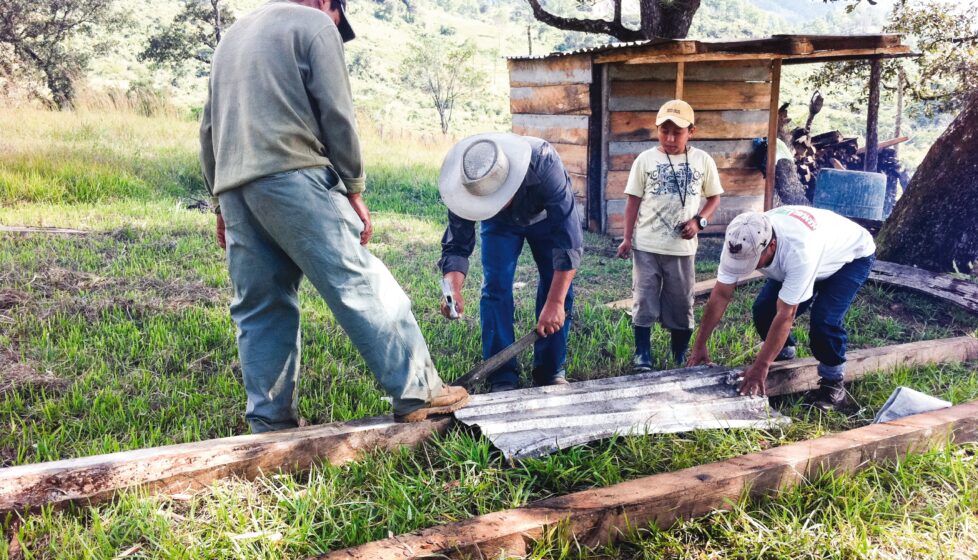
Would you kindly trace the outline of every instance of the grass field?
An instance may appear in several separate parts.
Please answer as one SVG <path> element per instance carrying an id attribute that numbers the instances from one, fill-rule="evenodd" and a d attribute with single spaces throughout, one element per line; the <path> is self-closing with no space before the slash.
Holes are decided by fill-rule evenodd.
<path id="1" fill-rule="evenodd" d="M 0 238 L 0 467 L 245 433 L 244 398 L 228 307 L 229 285 L 222 253 L 212 238 L 213 215 L 187 207 L 204 196 L 196 161 L 196 123 L 173 117 L 145 118 L 122 114 L 69 114 L 0 110 L 0 224 L 89 229 L 89 235 L 5 235 Z M 845 414 L 809 415 L 793 397 L 773 403 L 796 422 L 773 432 L 738 430 L 627 438 L 572 449 L 509 468 L 483 440 L 459 430 L 413 451 L 377 454 L 345 467 L 324 466 L 301 476 L 273 476 L 250 483 L 227 481 L 193 497 L 148 497 L 130 493 L 105 506 L 1 520 L 0 558 L 110 558 L 138 544 L 133 558 L 266 558 L 301 557 L 573 491 L 708 462 L 866 424 L 896 385 L 910 386 L 958 403 L 978 398 L 978 372 L 974 363 L 899 369 L 852 386 L 853 407 Z M 536 558 L 737 558 L 972 557 L 978 554 L 974 528 L 978 504 L 978 483 L 972 446 L 957 446 L 839 480 L 828 477 L 772 501 L 740 501 L 725 511 L 660 532 L 639 528 L 621 548 L 585 551 L 558 534 L 539 542 Z M 451 324 L 437 314 L 439 241 L 445 220 L 435 184 L 438 164 L 446 147 L 380 137 L 367 128 L 368 202 L 374 214 L 375 236 L 370 245 L 408 292 L 440 373 L 451 380 L 480 359 L 477 306 L 480 269 L 475 265 L 466 286 L 467 317 Z M 303 358 L 299 411 L 312 424 L 390 412 L 374 380 L 320 298 L 303 284 Z M 602 305 L 630 294 L 630 263 L 614 259 L 611 240 L 588 234 L 586 257 L 576 280 L 577 299 L 567 370 L 572 381 L 627 373 L 632 347 L 629 318 Z M 912 294 L 867 285 L 847 318 L 852 349 L 977 332 L 978 319 Z M 736 366 L 750 360 L 759 341 L 748 321 L 754 286 L 742 288 L 713 341 L 714 359 Z M 527 254 L 517 273 L 518 331 L 533 328 L 534 273 Z M 717 242 L 704 241 L 696 270 L 704 279 L 716 272 Z M 658 356 L 667 354 L 667 335 L 657 329 L 653 339 Z M 796 330 L 804 354 L 807 339 L 803 318 Z"/>

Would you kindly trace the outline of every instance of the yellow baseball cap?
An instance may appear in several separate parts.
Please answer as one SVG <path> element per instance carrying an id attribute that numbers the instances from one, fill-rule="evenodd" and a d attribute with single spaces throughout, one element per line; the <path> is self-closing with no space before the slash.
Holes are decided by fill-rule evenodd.
<path id="1" fill-rule="evenodd" d="M 694 124 L 694 113 L 692 107 L 684 101 L 676 99 L 667 102 L 659 109 L 656 120 L 656 126 L 660 126 L 665 122 L 670 120 L 682 128 L 686 128 Z"/>

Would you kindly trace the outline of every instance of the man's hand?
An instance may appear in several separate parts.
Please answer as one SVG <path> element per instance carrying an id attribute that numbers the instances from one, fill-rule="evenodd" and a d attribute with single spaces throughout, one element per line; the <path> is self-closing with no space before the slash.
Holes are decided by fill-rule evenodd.
<path id="1" fill-rule="evenodd" d="M 547 300 L 540 314 L 536 330 L 541 337 L 546 337 L 559 331 L 564 325 L 566 315 L 563 302 L 559 302 Z"/>
<path id="2" fill-rule="evenodd" d="M 464 300 L 462 294 L 462 287 L 464 283 L 465 275 L 457 271 L 445 273 L 445 279 L 447 279 L 452 287 L 452 296 L 455 304 L 455 308 L 459 318 L 463 315 L 464 309 Z M 445 318 L 452 319 L 449 307 L 445 299 L 442 297 L 440 307 L 441 313 Z"/>
<path id="3" fill-rule="evenodd" d="M 687 360 L 686 366 L 691 367 L 699 365 L 713 365 L 708 350 L 705 346 L 694 345 L 690 354 Z"/>
<path id="4" fill-rule="evenodd" d="M 768 374 L 768 367 L 755 361 L 744 373 L 743 379 L 737 391 L 742 395 L 749 396 L 766 396 L 766 381 Z"/>
<path id="5" fill-rule="evenodd" d="M 684 239 L 692 239 L 697 236 L 700 231 L 699 223 L 697 218 L 693 218 L 685 223 L 681 231 L 681 237 Z"/>
<path id="6" fill-rule="evenodd" d="M 622 259 L 626 259 L 630 257 L 632 249 L 631 238 L 625 237 L 617 249 L 617 257 Z"/>
<path id="7" fill-rule="evenodd" d="M 226 250 L 226 240 L 225 223 L 222 215 L 218 213 L 216 216 L 216 235 L 218 244 L 222 249 Z"/>
<path id="8" fill-rule="evenodd" d="M 360 244 L 364 246 L 368 243 L 372 236 L 372 226 L 369 211 L 362 197 L 361 193 L 353 193 L 347 195 L 348 200 L 356 213 L 363 223 L 364 228 L 360 236 Z"/>

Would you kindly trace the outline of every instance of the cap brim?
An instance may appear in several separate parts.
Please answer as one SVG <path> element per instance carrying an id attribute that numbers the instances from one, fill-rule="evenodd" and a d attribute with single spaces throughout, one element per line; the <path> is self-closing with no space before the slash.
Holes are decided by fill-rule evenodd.
<path id="1" fill-rule="evenodd" d="M 340 10 L 341 16 L 340 21 L 337 27 L 343 41 L 344 42 L 348 42 L 354 39 L 356 35 L 348 20 L 345 11 L 345 7 L 341 6 Z"/>
<path id="2" fill-rule="evenodd" d="M 678 126 L 682 128 L 686 128 L 692 125 L 693 123 L 684 119 L 678 117 L 672 116 L 664 116 L 656 119 L 655 125 L 660 126 L 667 121 L 672 121 Z"/>
<path id="3" fill-rule="evenodd" d="M 749 275 L 756 269 L 760 259 L 760 253 L 753 259 L 736 259 L 728 253 L 725 245 L 721 255 L 718 270 L 718 275 L 732 276 L 739 278 Z"/>
<path id="4" fill-rule="evenodd" d="M 444 159 L 439 176 L 439 191 L 444 204 L 455 214 L 465 219 L 476 221 L 485 220 L 497 214 L 513 197 L 523 182 L 532 156 L 532 148 L 526 140 L 520 136 L 510 133 L 484 133 L 465 138 L 454 145 Z M 503 149 L 509 164 L 509 172 L 504 182 L 496 192 L 486 196 L 471 195 L 462 185 L 461 158 L 467 147 L 480 140 L 490 140 L 495 142 Z"/>

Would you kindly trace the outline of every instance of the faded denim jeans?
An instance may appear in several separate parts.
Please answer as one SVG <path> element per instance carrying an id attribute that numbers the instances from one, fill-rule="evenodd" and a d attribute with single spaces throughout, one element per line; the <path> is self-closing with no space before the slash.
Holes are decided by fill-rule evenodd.
<path id="1" fill-rule="evenodd" d="M 298 290 L 302 276 L 308 276 L 385 391 L 393 398 L 394 413 L 403 414 L 419 408 L 441 392 L 442 385 L 406 295 L 384 264 L 358 242 L 363 224 L 346 198 L 346 187 L 331 168 L 318 167 L 273 174 L 219 195 L 222 213 L 226 225 L 227 257 L 234 293 L 230 311 L 237 328 L 237 340 L 247 399 L 246 417 L 254 433 L 297 426 L 296 390 L 300 367 L 300 313 Z"/>

